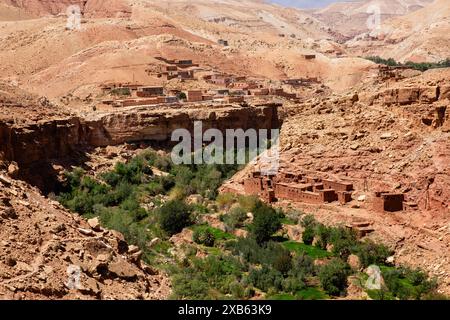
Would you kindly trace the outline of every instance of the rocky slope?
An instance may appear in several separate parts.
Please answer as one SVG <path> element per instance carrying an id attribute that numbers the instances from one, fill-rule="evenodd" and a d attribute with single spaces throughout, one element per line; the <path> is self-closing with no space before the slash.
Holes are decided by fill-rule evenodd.
<path id="1" fill-rule="evenodd" d="M 170 283 L 166 275 L 161 274 L 142 262 L 139 249 L 133 246 L 128 246 L 120 233 L 101 228 L 95 219 L 88 222 L 78 216 L 68 212 L 57 203 L 41 196 L 39 191 L 23 182 L 15 181 L 6 176 L 4 172 L 0 171 L 0 234 L 2 235 L 0 243 L 0 299 L 155 299 L 166 299 L 170 293 Z"/>
<path id="2" fill-rule="evenodd" d="M 293 206 L 305 212 L 313 214 L 324 223 L 335 225 L 369 220 L 375 230 L 372 238 L 385 243 L 397 249 L 396 262 L 424 268 L 439 278 L 442 292 L 450 293 L 449 261 L 450 219 L 450 122 L 450 69 L 428 71 L 422 75 L 402 80 L 388 80 L 362 87 L 355 91 L 323 98 L 315 98 L 303 104 L 287 106 L 284 111 L 286 115 L 281 131 L 281 169 L 290 172 L 305 172 L 311 175 L 352 182 L 356 190 L 350 205 L 323 205 L 319 206 L 282 202 L 281 206 Z M 371 208 L 375 191 L 403 192 L 412 209 L 396 213 L 378 213 Z M 240 172 L 225 187 L 242 191 L 240 184 L 246 176 Z"/>
<path id="3" fill-rule="evenodd" d="M 314 12 L 315 17 L 335 30 L 349 37 L 353 37 L 364 32 L 368 31 L 367 21 L 373 13 L 375 8 L 379 8 L 382 22 L 395 17 L 400 17 L 423 8 L 435 0 L 362 0 L 356 1 L 339 2 L 333 3 L 327 7 Z"/>
<path id="4" fill-rule="evenodd" d="M 22 20 L 18 23 L 0 22 L 0 40 L 3 45 L 0 53 L 2 78 L 16 81 L 28 90 L 56 99 L 69 93 L 84 97 L 95 91 L 99 84 L 107 82 L 136 82 L 152 85 L 162 85 L 162 80 L 145 71 L 159 66 L 153 56 L 193 59 L 203 68 L 267 79 L 280 79 L 296 77 L 316 76 L 335 89 L 345 89 L 359 81 L 355 74 L 365 75 L 371 64 L 359 58 L 335 59 L 335 54 L 343 52 L 342 46 L 333 41 L 336 35 L 329 28 L 306 13 L 295 9 L 288 9 L 255 1 L 238 2 L 184 1 L 124 1 L 131 10 L 130 16 L 123 16 L 114 4 L 108 5 L 109 9 L 119 13 L 106 16 L 96 15 L 91 9 L 97 1 L 86 1 L 81 30 L 66 30 L 67 17 L 57 14 L 63 6 L 73 2 L 68 0 L 53 8 L 53 2 L 29 1 L 19 3 L 29 12 L 36 12 L 41 16 L 32 20 Z M 317 59 L 310 61 L 305 60 L 302 55 L 317 52 Z M 216 42 L 222 38 L 229 42 L 229 47 L 223 47 Z"/>
<path id="5" fill-rule="evenodd" d="M 83 154 L 86 150 L 101 146 L 118 145 L 130 142 L 146 141 L 160 143 L 170 146 L 172 132 L 176 129 L 186 129 L 193 133 L 194 121 L 202 121 L 204 130 L 215 128 L 224 131 L 231 128 L 242 129 L 270 129 L 279 127 L 278 104 L 257 105 L 248 107 L 228 105 L 221 106 L 195 105 L 183 108 L 163 108 L 159 107 L 129 108 L 124 110 L 86 114 L 71 114 L 60 107 L 49 104 L 47 100 L 19 91 L 23 93 L 13 98 L 9 94 L 0 99 L 0 159 L 16 163 L 19 169 L 16 176 L 38 186 L 44 191 L 49 191 L 55 188 L 58 172 L 54 167 L 68 166 L 82 162 L 84 158 Z M 5 86 L 14 90 L 15 87 Z"/>
<path id="6" fill-rule="evenodd" d="M 448 49 L 450 45 L 450 38 L 449 34 L 450 26 L 450 6 L 447 0 L 437 0 L 432 3 L 419 10 L 399 18 L 388 20 L 383 23 L 380 30 L 376 30 L 363 35 L 348 43 L 348 47 L 353 54 L 365 56 L 372 55 L 377 55 L 386 58 L 393 58 L 398 61 L 429 62 L 439 62 L 449 58 Z"/>
<path id="7" fill-rule="evenodd" d="M 114 0 L 110 1 L 96 0 L 61 0 L 57 1 L 49 0 L 24 0 L 20 1 L 12 0 L 3 0 L 4 3 L 12 7 L 18 8 L 36 17 L 42 16 L 66 14 L 67 8 L 72 5 L 80 6 L 81 13 L 87 17 L 125 17 L 130 15 L 131 11 L 129 4 L 126 0 Z"/>

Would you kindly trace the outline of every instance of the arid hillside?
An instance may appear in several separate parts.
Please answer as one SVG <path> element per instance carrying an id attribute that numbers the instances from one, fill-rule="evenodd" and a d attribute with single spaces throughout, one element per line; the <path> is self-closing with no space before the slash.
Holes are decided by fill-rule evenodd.
<path id="1" fill-rule="evenodd" d="M 363 1 L 341 2 L 334 3 L 323 9 L 318 10 L 313 13 L 315 17 L 335 30 L 346 36 L 352 37 L 368 31 L 368 21 L 372 14 L 381 13 L 380 21 L 384 22 L 389 19 L 402 16 L 420 9 L 433 2 L 433 0 L 361 0 Z"/>
<path id="2" fill-rule="evenodd" d="M 68 30 L 62 4 L 56 6 L 52 3 L 27 1 L 22 4 L 23 11 L 36 15 L 35 19 L 22 21 L 18 23 L 0 22 L 0 39 L 4 45 L 0 51 L 2 77 L 16 82 L 28 90 L 51 97 L 60 97 L 70 93 L 85 97 L 102 83 L 116 81 L 150 84 L 161 84 L 161 80 L 146 71 L 160 66 L 154 56 L 192 59 L 202 66 L 222 71 L 268 79 L 280 79 L 296 77 L 318 77 L 327 85 L 337 90 L 343 90 L 361 81 L 374 64 L 357 58 L 339 59 L 335 57 L 343 53 L 341 46 L 332 40 L 334 36 L 326 26 L 300 10 L 288 9 L 252 1 L 227 3 L 225 11 L 224 4 L 207 1 L 170 2 L 136 1 L 128 3 L 129 15 L 124 15 L 123 2 L 107 6 L 114 14 L 102 15 L 94 12 L 106 12 L 95 5 L 95 1 L 89 1 L 82 7 L 84 13 L 81 30 Z M 316 53 L 317 59 L 307 61 L 302 56 Z M 224 39 L 230 44 L 226 47 L 217 44 L 218 39 Z M 11 7 L 2 6 L 4 12 L 17 9 Z"/>
<path id="3" fill-rule="evenodd" d="M 233 285 L 249 299 L 271 298 L 272 288 L 243 282 L 248 273 L 266 270 L 254 261 L 232 281 L 193 288 L 191 261 L 221 261 L 229 241 L 245 238 L 255 230 L 253 209 L 272 210 L 279 220 L 283 218 L 271 208 L 263 209 L 254 197 L 251 210 L 227 193 L 255 195 L 297 217 L 291 221 L 287 216 L 254 247 L 265 251 L 265 241 L 278 241 L 288 259 L 300 256 L 291 247 L 316 250 L 318 234 L 305 243 L 299 218 L 311 213 L 322 224 L 350 228 L 359 223 L 366 233 L 354 234 L 355 238 L 386 244 L 392 252 L 377 262 L 393 268 L 420 267 L 439 280 L 438 293 L 450 295 L 450 67 L 422 72 L 402 65 L 392 66 L 374 64 L 367 56 L 378 56 L 402 62 L 438 62 L 450 58 L 450 0 L 368 0 L 340 2 L 316 11 L 284 7 L 259 0 L 0 0 L 0 299 L 156 299 L 196 297 L 234 298 Z M 181 167 L 170 162 L 167 151 L 173 148 L 172 134 L 177 128 L 193 133 L 199 120 L 204 130 L 217 129 L 223 134 L 228 129 L 281 129 L 281 172 L 295 175 L 295 187 L 276 180 L 273 185 L 284 184 L 280 190 L 296 191 L 296 197 L 275 199 L 275 190 L 257 194 L 245 191 L 254 166 Z M 182 213 L 192 213 L 177 230 L 164 230 L 163 206 L 179 200 Z M 322 242 L 321 254 L 310 261 L 319 269 L 336 257 L 333 248 Z M 382 24 L 380 30 L 367 30 L 368 10 L 379 4 Z M 195 228 L 206 228 L 217 241 L 204 246 L 193 238 Z M 67 8 L 76 4 L 80 9 L 79 25 L 68 24 Z M 303 285 L 323 291 L 316 280 L 304 279 Z M 351 190 L 327 187 L 325 180 L 334 181 L 339 187 L 352 185 Z M 352 267 L 355 275 L 366 277 L 363 265 Z M 198 295 L 184 295 L 182 289 L 204 291 Z M 351 298 L 353 294 L 340 292 L 335 298 Z M 169 279 L 167 273 L 177 269 L 180 274 Z M 200 269 L 198 283 L 208 282 Z M 385 203 L 394 198 L 394 211 Z M 226 274 L 216 267 L 217 279 Z M 145 149 L 144 158 L 133 158 Z M 173 216 L 165 215 L 170 228 Z M 302 196 L 315 201 L 296 201 Z M 281 278 L 291 273 L 278 271 Z M 264 184 L 259 179 L 258 193 Z M 323 201 L 315 203 L 319 194 Z"/>
<path id="4" fill-rule="evenodd" d="M 303 173 L 312 176 L 353 183 L 355 190 L 350 203 L 346 205 L 339 204 L 311 205 L 289 201 L 280 202 L 279 206 L 291 206 L 312 214 L 325 223 L 334 224 L 345 224 L 359 222 L 369 222 L 375 231 L 370 237 L 389 244 L 398 250 L 396 262 L 422 267 L 442 279 L 442 290 L 450 293 L 450 282 L 448 264 L 450 257 L 447 247 L 449 242 L 450 192 L 450 161 L 450 115 L 448 106 L 450 101 L 450 69 L 428 71 L 421 75 L 401 80 L 385 79 L 346 93 L 323 98 L 318 97 L 299 105 L 285 105 L 285 120 L 281 129 L 281 171 L 292 173 Z M 375 192 L 391 192 L 404 194 L 410 209 L 394 213 L 378 213 L 373 208 Z M 251 171 L 259 168 L 250 166 L 224 186 L 242 192 L 243 183 Z"/>
<path id="5" fill-rule="evenodd" d="M 437 0 L 421 9 L 401 17 L 388 20 L 382 23 L 381 30 L 374 30 L 368 33 L 358 37 L 347 43 L 348 48 L 354 55 L 377 55 L 386 58 L 393 58 L 398 61 L 429 62 L 438 62 L 449 58 L 450 37 L 449 33 L 450 27 L 450 6 L 447 0 Z"/>

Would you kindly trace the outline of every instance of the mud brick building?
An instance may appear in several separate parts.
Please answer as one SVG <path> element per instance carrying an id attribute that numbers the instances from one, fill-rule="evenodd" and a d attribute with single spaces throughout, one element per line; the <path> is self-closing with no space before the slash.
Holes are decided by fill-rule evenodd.
<path id="1" fill-rule="evenodd" d="M 338 201 L 342 204 L 350 202 L 353 189 L 352 183 L 344 183 L 327 180 L 323 180 L 319 178 L 305 176 L 301 174 L 286 173 L 284 172 L 277 175 L 269 176 L 264 176 L 259 172 L 254 172 L 244 182 L 244 190 L 246 194 L 256 195 L 268 202 L 274 202 L 278 200 L 290 200 L 294 202 L 301 202 L 315 204 L 332 203 L 330 202 Z"/>
<path id="2" fill-rule="evenodd" d="M 138 97 L 152 97 L 163 96 L 164 94 L 164 88 L 162 87 L 142 87 L 138 89 L 137 94 Z"/>
<path id="3" fill-rule="evenodd" d="M 404 194 L 395 193 L 381 192 L 375 192 L 375 198 L 373 202 L 373 210 L 380 212 L 393 212 L 402 211 L 404 208 L 404 203 L 405 199 Z"/>
<path id="4" fill-rule="evenodd" d="M 304 53 L 303 58 L 307 60 L 312 60 L 316 58 L 316 55 L 314 54 L 305 54 Z"/>
<path id="5" fill-rule="evenodd" d="M 209 83 L 212 84 L 226 87 L 230 85 L 232 81 L 232 79 L 230 76 L 223 74 L 213 74 L 211 75 L 203 78 Z"/>
<path id="6" fill-rule="evenodd" d="M 283 97 L 289 99 L 296 99 L 297 97 L 298 96 L 294 93 L 290 93 L 286 92 L 281 88 L 277 88 L 275 89 L 270 89 L 270 93 L 271 95 Z"/>
<path id="7" fill-rule="evenodd" d="M 364 237 L 369 234 L 375 231 L 373 227 L 371 222 L 363 221 L 365 222 L 354 222 L 346 225 L 346 228 L 350 230 L 354 231 L 359 239 Z"/>
<path id="8" fill-rule="evenodd" d="M 319 83 L 319 81 L 317 77 L 313 77 L 315 78 L 299 78 L 287 79 L 282 81 L 282 84 L 287 85 L 294 86 L 292 87 L 308 86 L 311 84 L 315 83 Z"/>
<path id="9" fill-rule="evenodd" d="M 194 71 L 192 70 L 188 70 L 184 71 L 178 71 L 177 77 L 182 80 L 193 80 L 194 78 Z"/>
<path id="10" fill-rule="evenodd" d="M 201 90 L 189 90 L 186 95 L 187 97 L 187 101 L 190 102 L 198 102 L 203 101 L 203 94 Z"/>

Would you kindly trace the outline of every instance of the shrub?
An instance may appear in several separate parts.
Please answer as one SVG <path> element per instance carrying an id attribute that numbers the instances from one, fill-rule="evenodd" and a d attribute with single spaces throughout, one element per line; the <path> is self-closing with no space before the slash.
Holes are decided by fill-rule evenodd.
<path id="1" fill-rule="evenodd" d="M 180 100 L 186 100 L 187 98 L 186 94 L 184 92 L 180 92 L 177 94 L 177 98 Z"/>
<path id="2" fill-rule="evenodd" d="M 275 292 L 282 290 L 283 279 L 283 275 L 278 271 L 271 268 L 265 265 L 259 269 L 255 268 L 251 270 L 248 276 L 248 280 L 253 286 L 266 292 L 268 292 L 271 288 Z"/>
<path id="3" fill-rule="evenodd" d="M 316 268 L 314 264 L 314 260 L 312 258 L 305 254 L 300 254 L 295 256 L 292 260 L 292 269 L 290 273 L 290 275 L 294 276 L 298 278 L 304 278 L 311 275 L 314 275 L 316 271 Z"/>
<path id="4" fill-rule="evenodd" d="M 231 208 L 231 206 L 235 203 L 236 199 L 234 194 L 230 193 L 223 193 L 217 196 L 216 200 L 217 205 L 220 209 L 225 210 Z"/>
<path id="5" fill-rule="evenodd" d="M 242 227 L 244 222 L 247 218 L 247 214 L 240 206 L 236 206 L 231 209 L 229 213 L 223 217 L 223 222 L 232 230 Z"/>
<path id="6" fill-rule="evenodd" d="M 260 202 L 257 205 L 254 211 L 254 218 L 253 222 L 250 226 L 250 230 L 252 235 L 256 240 L 260 244 L 269 240 L 273 234 L 281 228 L 282 224 L 281 222 L 282 218 L 274 209 Z"/>
<path id="7" fill-rule="evenodd" d="M 302 234 L 302 240 L 305 244 L 310 245 L 312 244 L 315 236 L 315 228 L 312 226 L 306 226 Z"/>
<path id="8" fill-rule="evenodd" d="M 208 247 L 213 247 L 215 243 L 216 239 L 213 233 L 207 229 L 199 228 L 194 231 L 193 236 L 193 240 L 195 243 L 204 245 Z"/>
<path id="9" fill-rule="evenodd" d="M 282 287 L 283 291 L 288 293 L 295 294 L 299 291 L 305 289 L 306 285 L 303 279 L 296 278 L 292 277 L 289 277 L 282 280 Z"/>
<path id="10" fill-rule="evenodd" d="M 283 249 L 278 251 L 273 260 L 273 267 L 278 271 L 285 276 L 292 269 L 292 259 L 291 255 L 289 251 L 283 248 Z"/>
<path id="11" fill-rule="evenodd" d="M 385 265 L 388 257 L 392 255 L 392 251 L 385 246 L 380 244 L 377 244 L 371 241 L 367 240 L 367 241 L 360 243 L 355 246 L 353 250 L 355 254 L 359 257 L 360 262 L 362 267 L 367 267 L 373 264 L 381 265 Z"/>
<path id="12" fill-rule="evenodd" d="M 236 281 L 234 281 L 234 282 L 230 284 L 230 291 L 233 297 L 239 299 L 243 299 L 245 296 L 245 290 L 244 286 L 240 283 Z"/>
<path id="13" fill-rule="evenodd" d="M 181 201 L 177 200 L 172 201 L 168 202 L 159 209 L 159 222 L 162 229 L 170 236 L 171 236 L 180 232 L 186 227 L 192 224 L 191 213 L 191 208 Z"/>
<path id="14" fill-rule="evenodd" d="M 316 236 L 318 237 L 316 245 L 318 247 L 325 250 L 326 249 L 331 237 L 331 229 L 321 224 L 318 224 L 316 228 Z"/>
<path id="15" fill-rule="evenodd" d="M 246 213 L 249 212 L 253 212 L 259 203 L 261 202 L 258 197 L 254 196 L 239 196 L 238 201 L 239 205 Z"/>
<path id="16" fill-rule="evenodd" d="M 341 258 L 346 262 L 352 251 L 358 244 L 356 233 L 352 230 L 341 227 L 336 228 L 332 228 L 330 237 L 330 241 L 333 246 L 333 254 Z"/>
<path id="17" fill-rule="evenodd" d="M 415 300 L 425 299 L 429 296 L 434 294 L 437 287 L 437 283 L 435 279 L 430 279 L 428 275 L 422 271 L 423 270 L 406 268 L 403 267 L 399 269 L 388 269 L 383 271 L 383 277 L 386 285 L 389 290 L 394 296 L 404 300 L 409 299 L 417 299 Z"/>
<path id="18" fill-rule="evenodd" d="M 347 278 L 350 273 L 350 266 L 346 263 L 339 259 L 334 259 L 320 269 L 319 276 L 320 282 L 323 288 L 327 293 L 331 295 L 336 296 L 340 295 L 345 292 L 347 285 Z"/>
<path id="19" fill-rule="evenodd" d="M 313 215 L 305 215 L 301 221 L 301 226 L 305 228 L 310 227 L 315 227 L 317 223 Z"/>

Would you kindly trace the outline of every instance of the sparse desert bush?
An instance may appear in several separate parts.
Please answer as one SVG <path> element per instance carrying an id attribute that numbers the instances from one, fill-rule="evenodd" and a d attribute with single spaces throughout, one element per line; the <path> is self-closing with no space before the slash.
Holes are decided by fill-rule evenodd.
<path id="1" fill-rule="evenodd" d="M 223 220 L 223 221 L 227 226 L 229 228 L 232 230 L 242 227 L 244 222 L 247 218 L 247 215 L 245 211 L 239 206 L 235 206 L 233 207 L 232 207 L 228 214 L 224 215 Z"/>

